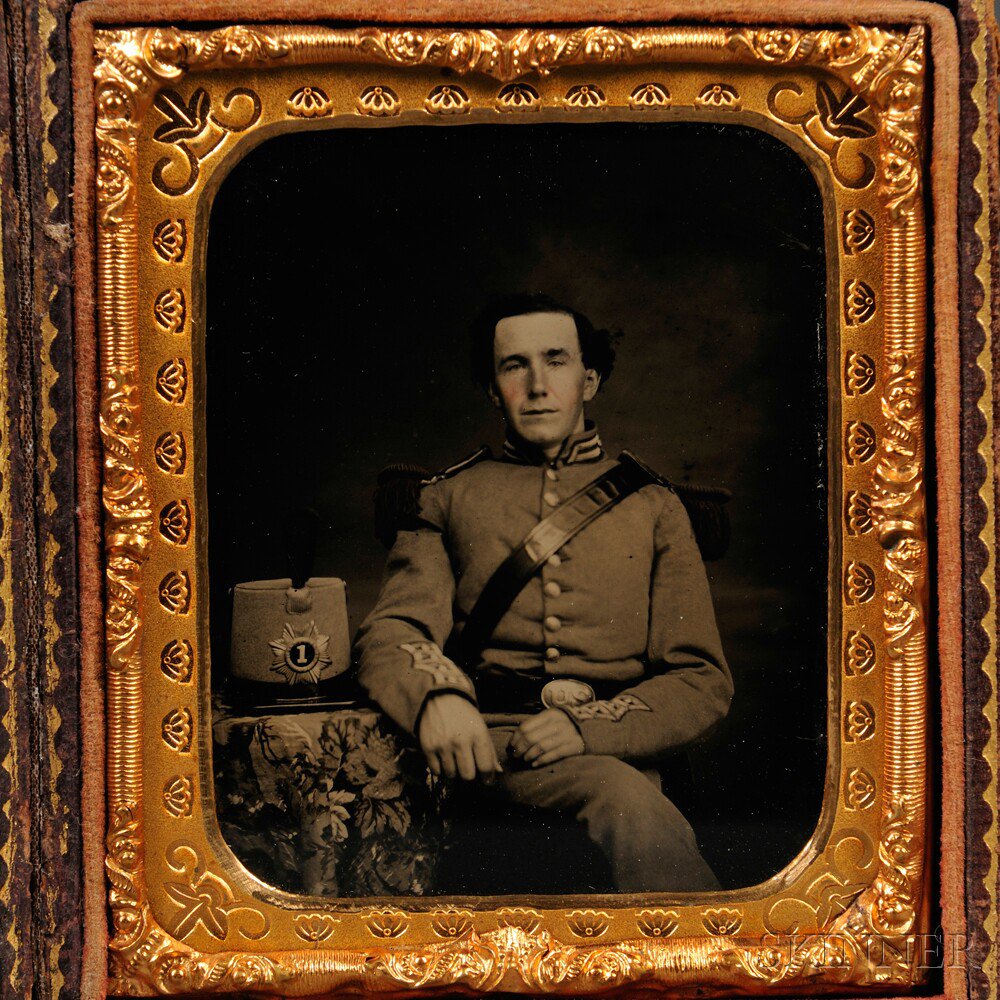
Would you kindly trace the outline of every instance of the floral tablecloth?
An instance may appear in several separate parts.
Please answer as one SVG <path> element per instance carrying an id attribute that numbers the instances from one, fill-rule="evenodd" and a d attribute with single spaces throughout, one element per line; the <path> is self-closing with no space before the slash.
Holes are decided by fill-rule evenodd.
<path id="1" fill-rule="evenodd" d="M 445 837 L 439 791 L 430 779 L 422 753 L 399 742 L 386 719 L 367 707 L 326 711 L 245 715 L 217 711 L 213 727 L 215 788 L 218 817 L 224 838 L 242 863 L 265 883 L 293 892 L 342 897 L 430 893 L 434 887 L 435 861 Z"/>

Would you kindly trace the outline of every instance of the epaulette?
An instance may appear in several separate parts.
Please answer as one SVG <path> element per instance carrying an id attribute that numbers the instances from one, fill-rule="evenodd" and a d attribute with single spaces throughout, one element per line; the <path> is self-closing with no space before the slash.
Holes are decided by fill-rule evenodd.
<path id="1" fill-rule="evenodd" d="M 704 561 L 712 561 L 722 558 L 729 548 L 731 533 L 730 520 L 726 506 L 733 496 L 726 488 L 670 483 L 668 485 L 675 493 L 687 512 L 695 538 Z"/>
<path id="2" fill-rule="evenodd" d="M 443 480 L 448 479 L 484 460 L 492 458 L 492 452 L 490 446 L 483 446 L 478 449 L 458 462 L 421 481 L 421 486 L 427 486 Z"/>

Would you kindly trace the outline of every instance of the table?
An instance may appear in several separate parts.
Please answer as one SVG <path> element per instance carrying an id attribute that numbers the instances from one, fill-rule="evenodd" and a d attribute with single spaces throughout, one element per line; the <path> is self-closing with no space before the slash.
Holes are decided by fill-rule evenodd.
<path id="1" fill-rule="evenodd" d="M 213 726 L 213 741 L 216 808 L 223 837 L 243 864 L 265 883 L 294 893 L 343 897 L 424 894 L 434 891 L 436 861 L 447 834 L 442 816 L 442 787 L 429 775 L 422 753 L 402 741 L 390 721 L 372 708 L 357 706 L 319 710 L 240 712 L 216 705 Z"/>

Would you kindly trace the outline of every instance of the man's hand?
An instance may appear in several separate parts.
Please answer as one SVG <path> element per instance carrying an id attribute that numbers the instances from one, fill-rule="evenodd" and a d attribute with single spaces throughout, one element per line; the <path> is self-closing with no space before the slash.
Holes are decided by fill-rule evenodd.
<path id="1" fill-rule="evenodd" d="M 478 776 L 491 781 L 497 773 L 502 771 L 484 719 L 476 707 L 463 697 L 453 694 L 442 694 L 433 697 L 426 703 L 420 723 L 418 739 L 432 773 L 453 778 L 457 775 L 470 782 Z"/>
<path id="2" fill-rule="evenodd" d="M 523 721 L 512 737 L 509 751 L 534 767 L 540 767 L 570 756 L 583 754 L 585 750 L 584 741 L 572 720 L 563 712 L 557 709 L 547 709 Z"/>

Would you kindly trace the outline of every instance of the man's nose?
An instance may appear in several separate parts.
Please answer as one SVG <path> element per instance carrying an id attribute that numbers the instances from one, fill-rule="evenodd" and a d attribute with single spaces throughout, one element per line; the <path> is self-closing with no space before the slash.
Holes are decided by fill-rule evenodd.
<path id="1" fill-rule="evenodd" d="M 546 372 L 543 365 L 533 364 L 530 369 L 528 390 L 531 396 L 540 396 L 547 394 L 547 381 Z"/>

